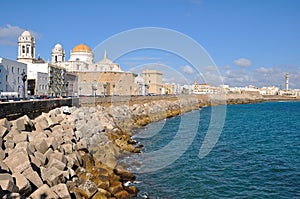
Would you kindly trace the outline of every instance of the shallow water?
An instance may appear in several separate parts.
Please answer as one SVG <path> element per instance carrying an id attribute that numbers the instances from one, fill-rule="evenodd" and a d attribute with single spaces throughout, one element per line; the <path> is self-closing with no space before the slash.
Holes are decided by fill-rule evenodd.
<path id="1" fill-rule="evenodd" d="M 140 199 L 145 192 L 152 198 L 300 198 L 300 102 L 271 102 L 267 103 L 236 105 L 228 105 L 225 123 L 218 141 L 210 153 L 202 159 L 198 158 L 199 150 L 207 131 L 211 115 L 211 107 L 206 107 L 199 111 L 195 111 L 185 114 L 190 124 L 199 123 L 199 129 L 182 155 L 180 149 L 175 161 L 162 169 L 136 174 L 141 183 L 136 185 L 140 190 Z M 178 116 L 173 118 L 150 124 L 135 138 L 145 146 L 143 150 L 145 155 L 163 149 L 176 138 L 180 123 L 185 119 Z M 186 143 L 177 142 L 177 147 L 173 147 L 172 151 L 175 155 L 177 148 Z M 187 135 L 194 136 L 189 133 L 189 126 L 187 125 L 183 128 Z M 135 158 L 143 164 L 142 156 Z"/>

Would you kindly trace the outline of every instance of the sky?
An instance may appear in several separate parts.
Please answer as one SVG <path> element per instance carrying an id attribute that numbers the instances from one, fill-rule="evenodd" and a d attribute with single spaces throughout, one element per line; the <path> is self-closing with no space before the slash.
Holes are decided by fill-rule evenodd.
<path id="1" fill-rule="evenodd" d="M 26 29 L 32 32 L 36 39 L 36 54 L 47 61 L 51 59 L 51 51 L 56 43 L 61 43 L 66 52 L 66 56 L 68 60 L 70 50 L 78 44 L 83 43 L 94 49 L 114 36 L 126 31 L 148 27 L 154 27 L 166 29 L 185 36 L 199 45 L 211 60 L 212 64 L 193 63 L 180 54 L 159 49 L 144 49 L 134 50 L 113 60 L 120 64 L 123 71 L 138 71 L 145 67 L 154 66 L 164 72 L 164 82 L 192 83 L 196 79 L 199 83 L 212 82 L 218 73 L 224 84 L 232 86 L 242 86 L 253 85 L 258 87 L 265 86 L 273 86 L 284 87 L 284 72 L 290 72 L 290 88 L 300 88 L 300 1 L 296 0 L 163 0 L 132 0 L 128 1 L 120 0 L 101 1 L 91 0 L 81 1 L 77 0 L 69 1 L 53 0 L 35 1 L 1 0 L 0 34 L 0 57 L 16 60 L 17 54 L 17 37 Z M 172 46 L 182 47 L 183 43 L 179 40 Z M 126 43 L 121 42 L 117 44 L 121 50 Z M 142 37 L 146 41 L 152 35 L 147 35 Z M 109 58 L 112 53 L 108 49 L 107 54 Z M 186 53 L 194 52 L 192 47 Z M 166 35 L 161 41 L 168 39 Z"/>

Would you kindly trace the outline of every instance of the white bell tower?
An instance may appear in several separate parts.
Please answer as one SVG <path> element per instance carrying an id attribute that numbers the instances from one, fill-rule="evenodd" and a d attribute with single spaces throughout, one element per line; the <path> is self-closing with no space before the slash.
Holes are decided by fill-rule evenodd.
<path id="1" fill-rule="evenodd" d="M 57 43 L 59 44 L 56 44 L 54 48 L 52 50 L 52 64 L 61 63 L 59 62 L 64 62 L 65 60 L 65 53 L 61 45 L 62 44 Z"/>
<path id="2" fill-rule="evenodd" d="M 35 40 L 34 38 L 29 31 L 26 30 L 19 36 L 18 41 L 18 54 L 17 61 L 25 63 L 33 63 L 35 60 Z"/>

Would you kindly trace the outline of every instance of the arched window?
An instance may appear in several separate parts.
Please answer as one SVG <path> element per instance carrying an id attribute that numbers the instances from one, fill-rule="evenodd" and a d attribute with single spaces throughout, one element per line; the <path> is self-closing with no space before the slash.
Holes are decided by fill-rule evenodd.
<path id="1" fill-rule="evenodd" d="M 22 53 L 25 53 L 25 46 L 23 44 L 22 49 Z"/>

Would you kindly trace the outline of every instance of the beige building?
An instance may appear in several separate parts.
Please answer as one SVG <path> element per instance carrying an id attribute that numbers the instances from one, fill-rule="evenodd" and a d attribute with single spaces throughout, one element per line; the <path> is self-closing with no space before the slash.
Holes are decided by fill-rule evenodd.
<path id="1" fill-rule="evenodd" d="M 145 81 L 145 83 L 148 87 L 148 93 L 151 94 L 164 94 L 163 91 L 162 76 L 162 72 L 157 70 L 151 70 L 147 69 L 142 72 L 142 77 Z"/>
<path id="2" fill-rule="evenodd" d="M 78 80 L 78 89 L 79 95 L 94 96 L 100 95 L 104 96 L 111 95 L 136 95 L 137 91 L 137 84 L 134 83 L 134 80 L 137 75 L 133 73 L 119 72 L 112 72 L 109 71 L 105 72 L 77 72 Z"/>

